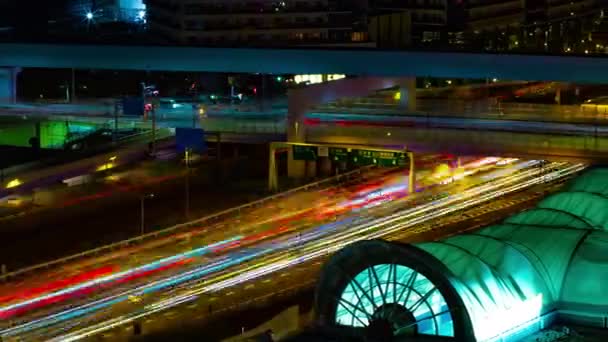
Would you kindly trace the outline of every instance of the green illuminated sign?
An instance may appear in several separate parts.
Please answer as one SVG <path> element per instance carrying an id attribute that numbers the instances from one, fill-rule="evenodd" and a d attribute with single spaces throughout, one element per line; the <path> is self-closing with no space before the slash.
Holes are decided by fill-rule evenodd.
<path id="1" fill-rule="evenodd" d="M 293 159 L 296 160 L 315 161 L 317 160 L 318 152 L 318 147 L 316 146 L 311 146 L 293 145 Z"/>
<path id="2" fill-rule="evenodd" d="M 352 150 L 351 155 L 351 159 L 353 163 L 354 164 L 360 166 L 365 166 L 375 164 L 377 163 L 377 161 L 372 154 L 372 151 L 362 150 Z"/>
<path id="3" fill-rule="evenodd" d="M 353 150 L 351 155 L 353 163 L 360 166 L 370 165 L 374 164 L 385 167 L 390 167 L 405 166 L 407 163 L 407 154 L 403 152 L 372 151 L 368 150 Z"/>
<path id="4" fill-rule="evenodd" d="M 353 164 L 359 166 L 376 165 L 384 167 L 402 167 L 407 165 L 408 161 L 408 153 L 402 152 L 380 151 L 353 149 L 337 147 L 330 147 L 326 148 L 315 146 L 293 145 L 292 148 L 294 160 L 316 161 L 320 155 L 329 157 L 331 161 L 340 162 L 345 162 L 350 160 Z"/>
<path id="5" fill-rule="evenodd" d="M 339 162 L 344 162 L 348 161 L 349 155 L 349 151 L 345 148 L 335 148 L 331 147 L 330 149 L 329 147 L 329 158 L 334 161 Z"/>

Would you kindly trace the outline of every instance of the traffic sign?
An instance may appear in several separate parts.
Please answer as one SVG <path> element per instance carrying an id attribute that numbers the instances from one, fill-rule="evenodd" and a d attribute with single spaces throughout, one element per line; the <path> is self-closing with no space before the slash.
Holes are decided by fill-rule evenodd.
<path id="1" fill-rule="evenodd" d="M 328 157 L 329 155 L 329 151 L 328 147 L 324 146 L 319 146 L 318 149 L 318 157 Z"/>
<path id="2" fill-rule="evenodd" d="M 303 145 L 293 145 L 292 148 L 294 160 L 316 161 L 318 157 L 329 157 L 331 161 L 340 162 L 346 162 L 350 160 L 353 164 L 360 166 L 375 165 L 386 167 L 402 167 L 408 165 L 408 156 L 406 152 L 379 151 L 375 150 L 354 149 L 338 147 L 317 146 Z"/>
<path id="3" fill-rule="evenodd" d="M 293 146 L 293 159 L 295 160 L 316 161 L 318 154 L 318 147 L 316 146 L 294 145 Z"/>
<path id="4" fill-rule="evenodd" d="M 344 162 L 348 161 L 349 156 L 349 152 L 347 148 L 337 148 L 331 147 L 328 149 L 328 153 L 331 160 L 338 162 Z"/>
<path id="5" fill-rule="evenodd" d="M 408 161 L 407 154 L 403 152 L 376 152 L 375 156 L 377 157 L 379 166 L 389 167 L 406 166 Z"/>
<path id="6" fill-rule="evenodd" d="M 374 150 L 353 150 L 351 154 L 353 163 L 356 165 L 363 166 L 375 164 L 380 166 L 387 167 L 394 167 L 403 166 L 407 165 L 408 160 L 406 152 L 372 151 Z"/>
<path id="7" fill-rule="evenodd" d="M 373 153 L 372 151 L 364 150 L 352 150 L 351 155 L 351 159 L 353 163 L 354 164 L 360 166 L 365 166 L 375 164 L 377 163 L 377 159 L 373 157 Z"/>

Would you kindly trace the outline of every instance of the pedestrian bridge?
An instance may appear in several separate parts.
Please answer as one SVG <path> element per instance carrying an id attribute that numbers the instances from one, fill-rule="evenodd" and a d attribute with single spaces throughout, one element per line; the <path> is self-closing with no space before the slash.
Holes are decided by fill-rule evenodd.
<path id="1" fill-rule="evenodd" d="M 438 241 L 403 245 L 376 240 L 354 243 L 333 256 L 324 267 L 317 288 L 315 311 L 320 324 L 350 336 L 365 336 L 375 341 L 408 340 L 415 336 L 428 338 L 424 340 L 491 341 L 516 341 L 556 322 L 608 329 L 608 202 L 608 168 L 592 168 L 566 185 L 562 191 L 546 198 L 534 208 L 512 216 L 502 222 L 471 233 L 462 234 Z"/>

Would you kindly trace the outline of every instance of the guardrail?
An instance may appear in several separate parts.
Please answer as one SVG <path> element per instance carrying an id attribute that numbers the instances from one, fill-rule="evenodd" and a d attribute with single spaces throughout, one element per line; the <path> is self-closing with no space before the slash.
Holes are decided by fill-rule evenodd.
<path id="1" fill-rule="evenodd" d="M 286 197 L 295 193 L 307 190 L 329 184 L 333 182 L 342 182 L 350 179 L 356 175 L 360 175 L 374 167 L 368 166 L 342 174 L 298 187 L 239 206 L 235 207 L 212 214 L 196 220 L 180 224 L 115 243 L 103 246 L 66 257 L 20 269 L 12 272 L 6 273 L 0 276 L 0 282 L 5 282 L 17 277 L 33 271 L 45 269 L 88 256 L 92 256 L 118 248 L 124 248 L 131 245 L 142 242 L 145 240 L 176 233 L 182 229 L 188 229 L 207 221 L 217 220 L 229 214 L 240 214 L 241 210 L 252 208 L 271 201 Z"/>
<path id="2" fill-rule="evenodd" d="M 201 121 L 201 126 L 207 131 L 226 133 L 247 133 L 270 134 L 286 134 L 287 123 L 285 119 L 277 120 L 253 120 L 249 121 L 245 120 L 221 119 L 205 119 Z"/>

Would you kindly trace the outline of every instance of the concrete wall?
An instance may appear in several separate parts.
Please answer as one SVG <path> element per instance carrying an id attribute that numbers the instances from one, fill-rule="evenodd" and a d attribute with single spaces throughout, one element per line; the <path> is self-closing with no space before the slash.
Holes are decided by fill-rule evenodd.
<path id="1" fill-rule="evenodd" d="M 272 331 L 273 340 L 279 340 L 300 329 L 300 315 L 298 306 L 292 306 L 273 318 L 269 321 L 241 335 L 235 336 L 222 341 L 225 342 L 252 341 L 258 335 L 262 334 L 268 330 Z"/>

